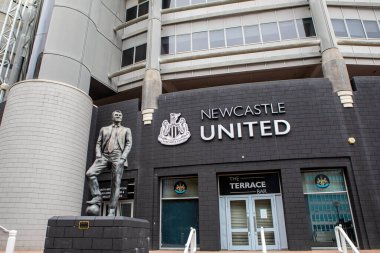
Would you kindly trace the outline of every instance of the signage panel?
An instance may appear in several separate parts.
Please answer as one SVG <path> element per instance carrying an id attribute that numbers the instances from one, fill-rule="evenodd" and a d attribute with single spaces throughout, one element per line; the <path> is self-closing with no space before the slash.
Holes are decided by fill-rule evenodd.
<path id="1" fill-rule="evenodd" d="M 253 194 L 267 194 L 280 193 L 279 177 L 278 173 L 267 173 L 265 174 L 246 174 L 242 175 L 220 176 L 219 179 L 219 185 L 220 195 L 230 195 Z"/>
<path id="2" fill-rule="evenodd" d="M 102 195 L 102 199 L 103 201 L 107 201 L 110 200 L 111 188 L 111 181 L 100 181 L 99 184 L 100 191 Z M 127 189 L 128 185 L 128 181 L 126 180 L 122 180 L 120 186 L 120 190 L 119 199 L 121 200 L 130 199 L 130 196 L 128 199 L 128 191 Z M 131 194 L 131 193 L 133 194 L 133 192 L 129 193 Z M 133 199 L 133 195 L 132 196 Z"/>

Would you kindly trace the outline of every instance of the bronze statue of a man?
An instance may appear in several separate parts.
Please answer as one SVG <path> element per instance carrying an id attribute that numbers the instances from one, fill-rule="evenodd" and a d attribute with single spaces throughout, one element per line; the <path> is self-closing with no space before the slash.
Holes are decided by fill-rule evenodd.
<path id="1" fill-rule="evenodd" d="M 113 124 L 105 127 L 102 127 L 99 134 L 96 145 L 96 159 L 93 164 L 86 173 L 87 179 L 88 177 L 90 191 L 93 198 L 89 201 L 87 201 L 87 204 L 101 206 L 102 198 L 97 178 L 98 175 L 107 169 L 111 169 L 111 189 L 110 202 L 108 210 L 108 216 L 115 216 L 115 213 L 119 197 L 120 189 L 120 185 L 124 168 L 128 166 L 127 157 L 132 145 L 132 138 L 131 129 L 121 126 L 122 116 L 122 112 L 117 110 L 112 113 Z"/>

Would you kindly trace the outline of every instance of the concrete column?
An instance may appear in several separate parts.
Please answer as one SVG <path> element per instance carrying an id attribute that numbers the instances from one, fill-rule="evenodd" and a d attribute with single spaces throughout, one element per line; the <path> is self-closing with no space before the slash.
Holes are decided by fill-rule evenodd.
<path id="1" fill-rule="evenodd" d="M 53 0 L 49 1 L 43 1 L 41 9 L 41 13 L 39 19 L 37 32 L 36 32 L 33 44 L 33 49 L 30 57 L 26 79 L 31 79 L 35 76 L 36 66 L 38 59 L 39 55 L 44 52 L 43 51 L 46 43 L 47 34 L 49 27 L 52 14 L 55 1 L 56 0 Z"/>
<path id="2" fill-rule="evenodd" d="M 151 4 L 150 8 L 148 24 L 147 56 L 146 63 L 146 68 L 145 75 L 143 83 L 142 92 L 142 111 L 144 124 L 151 124 L 152 119 L 153 117 L 154 109 L 157 109 L 157 102 L 158 96 L 162 94 L 162 83 L 160 73 L 160 67 L 159 60 L 160 56 L 161 40 L 161 10 L 162 0 L 153 0 L 149 2 Z"/>
<path id="3" fill-rule="evenodd" d="M 327 6 L 325 0 L 309 0 L 310 8 L 315 26 L 321 42 L 322 64 L 322 69 L 324 76 L 329 79 L 332 85 L 333 91 L 337 93 L 344 107 L 353 107 L 352 90 L 346 65 L 342 55 L 338 48 Z"/>
<path id="4" fill-rule="evenodd" d="M 14 85 L 9 91 L 0 129 L 0 224 L 9 229 L 18 231 L 16 247 L 16 251 L 43 250 L 47 221 L 50 217 L 58 215 L 81 215 L 83 190 L 85 177 L 87 150 L 91 120 L 92 108 L 92 99 L 82 91 L 70 85 L 53 81 L 36 79 L 21 82 Z M 0 244 L 4 245 L 2 240 Z"/>
<path id="5" fill-rule="evenodd" d="M 84 65 L 83 60 L 88 33 L 88 28 L 90 23 L 89 14 L 84 14 L 89 12 L 92 4 L 88 4 L 81 9 L 79 7 L 76 9 L 58 5 L 54 6 L 48 30 L 44 52 L 38 77 L 40 79 L 44 79 L 55 80 L 68 83 L 88 93 L 89 92 L 90 78 L 90 70 Z M 82 12 L 78 10 L 84 10 Z"/>

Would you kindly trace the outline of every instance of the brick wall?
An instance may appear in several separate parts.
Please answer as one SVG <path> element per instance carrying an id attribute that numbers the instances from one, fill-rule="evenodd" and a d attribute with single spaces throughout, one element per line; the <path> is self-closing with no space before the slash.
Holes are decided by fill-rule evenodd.
<path id="1" fill-rule="evenodd" d="M 355 108 L 343 108 L 337 96 L 332 93 L 331 86 L 327 79 L 306 79 L 235 85 L 163 94 L 159 99 L 159 109 L 155 111 L 153 124 L 148 126 L 137 123 L 134 135 L 139 141 L 130 159 L 136 159 L 134 167 L 138 173 L 135 194 L 135 216 L 151 221 L 152 248 L 159 248 L 160 198 L 160 181 L 162 177 L 198 176 L 200 246 L 201 250 L 220 250 L 218 185 L 217 176 L 226 173 L 245 173 L 275 171 L 280 173 L 285 219 L 289 250 L 310 250 L 312 236 L 302 186 L 301 171 L 309 169 L 330 168 L 343 168 L 345 173 L 361 248 L 379 248 L 376 236 L 379 232 L 379 194 L 370 194 L 379 191 L 378 155 L 380 132 L 376 126 L 380 125 L 378 114 L 379 78 L 356 78 Z M 209 135 L 210 125 L 222 125 L 226 127 L 231 123 L 235 124 L 250 121 L 265 121 L 268 120 L 287 120 L 292 130 L 286 135 L 261 137 L 259 127 L 254 125 L 254 138 L 249 138 L 247 129 L 243 127 L 242 138 L 231 139 L 225 136 L 220 140 L 203 141 L 200 136 L 200 126 L 204 126 Z M 284 103 L 286 113 L 277 115 L 267 115 L 240 117 L 228 117 L 211 120 L 201 118 L 201 110 L 212 108 L 228 108 L 234 106 L 251 106 L 264 103 Z M 175 146 L 165 146 L 159 143 L 157 139 L 164 119 L 169 121 L 170 113 L 181 113 L 186 120 L 192 137 L 185 143 Z M 351 136 L 357 137 L 356 145 L 349 145 L 347 139 Z M 128 105 L 122 101 L 118 106 L 110 105 L 110 111 Z M 141 121 L 140 115 L 134 119 Z"/>

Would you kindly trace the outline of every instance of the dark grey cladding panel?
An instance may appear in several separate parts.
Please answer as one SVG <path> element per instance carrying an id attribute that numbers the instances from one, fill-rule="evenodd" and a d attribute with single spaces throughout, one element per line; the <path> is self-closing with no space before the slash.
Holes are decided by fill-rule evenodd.
<path id="1" fill-rule="evenodd" d="M 4 102 L 2 103 L 0 103 L 0 124 L 1 126 L 2 117 L 4 112 L 5 106 L 6 103 Z"/>
<path id="2" fill-rule="evenodd" d="M 356 221 L 358 233 L 366 233 L 368 237 L 368 245 L 366 240 L 361 241 L 364 248 L 380 248 L 380 242 L 378 235 L 380 232 L 380 199 L 380 169 L 379 171 L 380 159 L 379 153 L 380 147 L 380 77 L 371 76 L 369 77 L 357 77 L 353 78 L 353 82 L 356 89 L 354 93 L 354 109 L 345 114 L 346 124 L 347 130 L 350 136 L 355 137 L 356 143 L 350 147 L 350 152 L 354 170 L 354 175 L 348 183 L 348 187 L 354 191 L 356 186 L 358 188 L 357 195 L 353 192 L 354 212 L 358 216 Z"/>
<path id="3" fill-rule="evenodd" d="M 327 79 L 302 79 L 228 86 L 195 90 L 161 95 L 159 99 L 159 108 L 154 115 L 153 143 L 155 167 L 167 167 L 200 164 L 287 159 L 345 156 L 347 155 L 345 131 L 341 123 L 343 119 L 341 112 L 343 108 L 337 96 L 332 92 L 331 85 Z M 201 110 L 207 110 L 213 108 L 229 108 L 237 106 L 253 106 L 257 104 L 271 104 L 284 103 L 286 114 L 250 115 L 243 117 L 221 117 L 219 112 L 219 119 L 201 119 Z M 162 122 L 169 119 L 169 113 L 181 113 L 186 120 L 192 136 L 186 143 L 175 146 L 164 146 L 157 141 Z M 276 120 L 286 120 L 291 126 L 290 134 L 279 136 L 260 136 L 259 125 L 253 125 L 254 137 L 250 139 L 247 125 L 242 127 L 242 138 L 236 138 L 236 123 L 259 121 L 273 121 Z M 200 136 L 200 127 L 204 126 L 208 137 L 212 125 L 216 126 L 220 124 L 228 128 L 231 123 L 235 126 L 235 139 L 231 139 L 224 134 L 222 140 L 218 140 L 216 136 L 212 141 L 203 141 Z"/>

